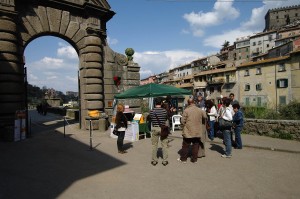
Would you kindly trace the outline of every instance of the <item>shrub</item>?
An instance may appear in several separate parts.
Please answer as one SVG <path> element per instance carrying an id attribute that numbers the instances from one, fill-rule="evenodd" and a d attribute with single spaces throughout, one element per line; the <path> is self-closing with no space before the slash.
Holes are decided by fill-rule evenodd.
<path id="1" fill-rule="evenodd" d="M 244 117 L 249 118 L 251 118 L 262 119 L 264 114 L 266 110 L 266 108 L 264 107 L 252 107 L 248 106 L 250 107 L 243 107 Z"/>
<path id="2" fill-rule="evenodd" d="M 276 120 L 280 119 L 285 120 L 300 120 L 300 103 L 296 101 L 292 101 L 287 105 L 283 105 L 278 108 L 278 113 L 276 110 L 272 109 L 268 109 L 265 107 L 243 107 L 244 117 L 246 118 L 265 119 L 271 119 Z"/>
<path id="3" fill-rule="evenodd" d="M 294 101 L 290 102 L 288 105 L 280 106 L 279 108 L 279 112 L 281 116 L 282 119 L 293 120 L 299 120 L 300 118 L 300 103 L 296 101 Z"/>

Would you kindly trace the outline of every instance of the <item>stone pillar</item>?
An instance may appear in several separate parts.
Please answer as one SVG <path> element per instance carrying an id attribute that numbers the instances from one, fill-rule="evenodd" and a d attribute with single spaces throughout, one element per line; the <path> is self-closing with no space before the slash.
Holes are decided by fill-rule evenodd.
<path id="1" fill-rule="evenodd" d="M 17 36 L 18 32 L 16 23 L 14 21 L 14 15 L 10 15 L 6 16 L 2 15 L 0 18 L 0 80 L 0 125 L 1 125 L 0 129 L 2 138 L 4 137 L 5 139 L 13 133 L 14 129 L 14 124 L 15 114 L 16 110 L 25 110 L 25 97 L 24 74 L 24 65 L 22 53 L 22 46 L 21 46 Z"/>
<path id="2" fill-rule="evenodd" d="M 85 127 L 85 119 L 88 115 L 88 111 L 93 110 L 97 110 L 103 113 L 104 109 L 104 105 L 103 102 L 104 98 L 103 93 L 103 52 L 101 47 L 102 43 L 100 37 L 98 36 L 89 35 L 84 38 L 85 42 L 85 47 L 81 50 L 80 71 L 80 81 L 81 107 L 81 124 L 84 124 L 82 127 L 83 129 L 87 127 Z"/>

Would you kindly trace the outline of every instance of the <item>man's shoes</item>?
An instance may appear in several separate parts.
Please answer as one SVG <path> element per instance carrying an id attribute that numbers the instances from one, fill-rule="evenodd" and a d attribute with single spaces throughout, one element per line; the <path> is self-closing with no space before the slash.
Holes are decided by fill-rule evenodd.
<path id="1" fill-rule="evenodd" d="M 123 154 L 127 153 L 127 151 L 125 150 L 121 150 L 123 151 L 118 151 L 118 153 Z"/>
<path id="2" fill-rule="evenodd" d="M 185 164 L 187 163 L 187 161 L 183 161 L 179 158 L 176 160 L 178 161 Z"/>
<path id="3" fill-rule="evenodd" d="M 191 161 L 192 163 L 197 164 L 197 161 Z"/>
<path id="4" fill-rule="evenodd" d="M 154 166 L 156 166 L 158 162 L 156 161 L 151 161 L 151 164 Z"/>
<path id="5" fill-rule="evenodd" d="M 161 163 L 165 166 L 168 165 L 168 161 L 164 161 Z"/>
<path id="6" fill-rule="evenodd" d="M 232 156 L 233 155 L 228 155 L 225 154 L 221 155 L 221 157 L 226 158 L 231 158 Z"/>

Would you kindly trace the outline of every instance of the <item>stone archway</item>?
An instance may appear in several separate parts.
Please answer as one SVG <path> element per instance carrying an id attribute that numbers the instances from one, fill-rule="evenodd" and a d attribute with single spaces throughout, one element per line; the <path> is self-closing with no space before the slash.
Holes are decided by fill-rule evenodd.
<path id="1" fill-rule="evenodd" d="M 115 13 L 110 10 L 110 6 L 106 0 L 49 0 L 45 1 L 27 0 L 0 0 L 0 126 L 0 131 L 12 134 L 14 125 L 15 111 L 25 109 L 25 98 L 24 71 L 25 60 L 23 55 L 26 45 L 31 41 L 39 36 L 48 35 L 56 36 L 66 40 L 74 47 L 77 52 L 79 57 L 81 113 L 81 123 L 84 124 L 84 118 L 87 114 L 88 110 L 98 110 L 104 113 L 106 101 L 113 96 L 114 91 L 104 92 L 105 84 L 114 84 L 109 76 L 113 76 L 113 70 L 107 73 L 108 81 L 104 84 L 104 66 L 107 61 L 105 53 L 110 53 L 109 57 L 115 59 L 111 62 L 117 64 L 119 55 L 111 51 L 107 46 L 106 37 L 106 22 L 111 19 Z M 112 94 L 108 99 L 105 99 L 106 92 Z M 135 80 L 139 79 L 139 75 L 135 75 Z M 121 55 L 121 61 L 126 56 Z M 134 73 L 138 73 L 140 71 L 135 69 Z M 137 81 L 133 83 L 137 86 Z"/>

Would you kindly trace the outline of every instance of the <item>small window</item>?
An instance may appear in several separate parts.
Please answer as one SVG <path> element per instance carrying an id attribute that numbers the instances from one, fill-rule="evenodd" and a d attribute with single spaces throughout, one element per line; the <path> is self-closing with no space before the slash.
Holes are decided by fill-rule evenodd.
<path id="1" fill-rule="evenodd" d="M 256 46 L 256 42 L 253 42 L 253 46 Z"/>
<path id="2" fill-rule="evenodd" d="M 269 48 L 269 44 L 267 44 L 266 47 Z"/>
<path id="3" fill-rule="evenodd" d="M 262 90 L 262 84 L 260 83 L 258 84 L 256 84 L 256 90 L 258 91 Z"/>
<path id="4" fill-rule="evenodd" d="M 271 35 L 268 36 L 269 41 L 271 41 L 273 38 L 273 36 Z"/>
<path id="5" fill-rule="evenodd" d="M 288 86 L 288 79 L 278 79 L 277 82 L 277 88 L 287 88 Z"/>
<path id="6" fill-rule="evenodd" d="M 258 45 L 261 45 L 262 42 L 260 41 L 258 41 Z"/>
<path id="7" fill-rule="evenodd" d="M 279 96 L 279 105 L 286 105 L 286 96 Z"/>
<path id="8" fill-rule="evenodd" d="M 256 75 L 261 75 L 262 73 L 261 72 L 261 68 L 257 68 L 256 71 Z"/>
<path id="9" fill-rule="evenodd" d="M 245 87 L 245 91 L 249 91 L 250 89 L 250 84 L 246 84 Z"/>
<path id="10" fill-rule="evenodd" d="M 278 72 L 282 72 L 286 70 L 285 68 L 285 64 L 284 63 L 280 63 L 282 64 L 279 64 L 278 68 Z"/>
<path id="11" fill-rule="evenodd" d="M 249 70 L 245 70 L 245 72 L 244 76 L 249 76 L 250 75 Z"/>

